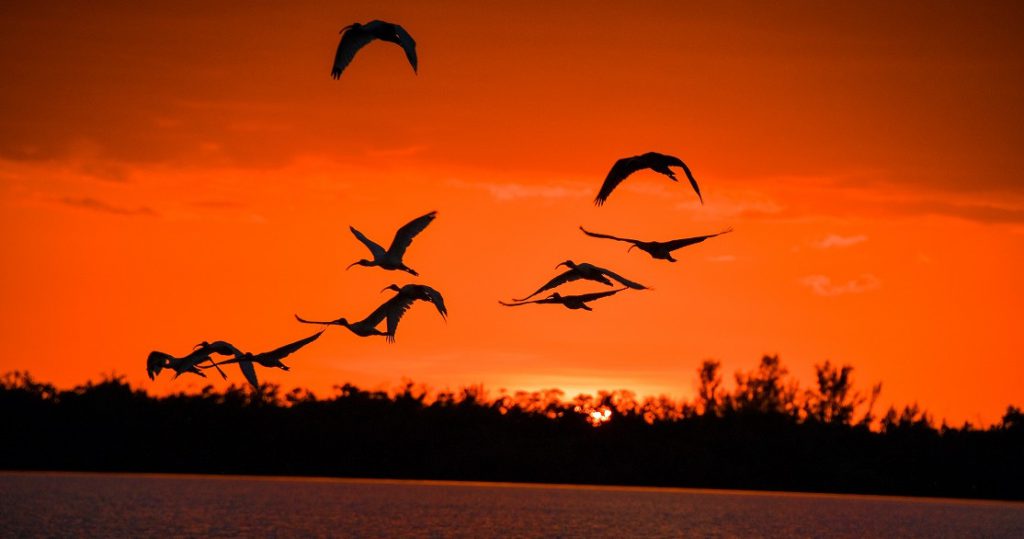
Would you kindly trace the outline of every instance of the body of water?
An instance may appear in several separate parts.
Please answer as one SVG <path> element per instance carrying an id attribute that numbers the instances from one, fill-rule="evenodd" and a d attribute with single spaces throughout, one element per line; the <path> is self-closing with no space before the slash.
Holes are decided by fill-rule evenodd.
<path id="1" fill-rule="evenodd" d="M 697 490 L 439 482 L 253 477 L 0 472 L 0 537 L 49 536 L 125 537 L 222 536 L 479 537 L 748 537 L 752 536 L 801 537 L 1024 537 L 1024 503 L 915 498 Z"/>

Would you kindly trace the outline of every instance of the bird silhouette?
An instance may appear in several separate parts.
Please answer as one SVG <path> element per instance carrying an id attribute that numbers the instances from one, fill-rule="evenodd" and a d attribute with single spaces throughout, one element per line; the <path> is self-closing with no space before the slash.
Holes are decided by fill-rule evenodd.
<path id="1" fill-rule="evenodd" d="M 255 370 L 254 363 L 269 368 L 275 367 L 287 371 L 291 369 L 282 363 L 282 360 L 320 337 L 324 330 L 310 336 L 280 347 L 268 352 L 258 354 L 242 353 L 231 359 L 219 362 L 213 362 L 214 366 L 238 363 L 241 371 L 249 383 L 255 388 L 259 388 L 259 384 Z"/>
<path id="2" fill-rule="evenodd" d="M 733 231 L 732 227 L 726 229 L 718 233 L 700 236 L 678 239 L 664 242 L 650 241 L 651 242 L 627 238 L 623 238 L 599 233 L 589 232 L 580 225 L 580 229 L 587 235 L 592 237 L 609 239 L 631 243 L 632 245 L 626 252 L 630 251 L 634 248 L 638 248 L 646 252 L 653 258 L 667 260 L 671 262 L 678 261 L 671 256 L 672 251 L 691 245 L 702 242 L 707 239 L 731 232 Z"/>
<path id="3" fill-rule="evenodd" d="M 416 271 L 405 265 L 402 260 L 406 250 L 412 242 L 413 238 L 421 232 L 435 219 L 437 212 L 433 210 L 427 214 L 413 220 L 400 228 L 396 233 L 390 247 L 386 250 L 376 243 L 369 239 L 354 227 L 350 226 L 351 233 L 370 250 L 374 260 L 361 259 L 349 265 L 346 270 L 357 265 L 370 267 L 376 266 L 386 270 L 400 270 L 405 271 L 415 276 L 419 275 Z"/>
<path id="4" fill-rule="evenodd" d="M 577 264 L 571 260 L 567 260 L 554 267 L 567 266 L 568 270 L 553 278 L 534 292 L 524 298 L 514 299 L 514 301 L 522 302 L 542 292 L 572 281 L 582 279 L 594 281 L 613 287 L 612 279 L 629 288 L 638 289 L 648 289 L 645 285 L 626 279 L 611 271 L 585 262 Z"/>
<path id="5" fill-rule="evenodd" d="M 375 336 L 385 336 L 388 334 L 375 328 L 388 316 L 383 304 L 365 318 L 356 322 L 350 322 L 344 317 L 331 321 L 317 321 L 304 319 L 296 314 L 293 316 L 301 323 L 308 324 L 331 325 L 337 325 L 345 327 L 358 336 L 362 337 Z"/>
<path id="6" fill-rule="evenodd" d="M 594 202 L 598 206 L 602 206 L 614 189 L 630 175 L 640 170 L 649 169 L 667 176 L 673 181 L 678 181 L 674 173 L 669 167 L 674 166 L 682 168 L 702 204 L 703 202 L 699 187 L 688 166 L 679 158 L 669 155 L 653 152 L 649 152 L 644 154 L 620 159 L 614 164 L 606 177 Z"/>
<path id="7" fill-rule="evenodd" d="M 213 367 L 217 365 L 209 356 L 214 353 L 226 355 L 241 353 L 231 345 L 223 341 L 217 341 L 212 344 L 204 341 L 194 347 L 193 351 L 187 355 L 179 358 L 159 351 L 152 351 L 147 358 L 147 373 L 152 380 L 166 367 L 175 371 L 174 379 L 186 372 L 192 373 L 204 377 L 206 376 L 198 367 L 202 362 L 210 361 Z M 226 374 L 217 366 L 218 372 L 226 379 Z"/>
<path id="8" fill-rule="evenodd" d="M 627 289 L 627 287 L 604 292 L 576 295 L 571 295 L 563 296 L 556 292 L 544 299 L 539 300 L 525 301 L 514 303 L 507 303 L 499 300 L 499 303 L 507 307 L 519 306 L 533 303 L 544 304 L 560 304 L 570 309 L 580 309 L 588 311 L 593 311 L 586 303 L 610 296 Z"/>
<path id="9" fill-rule="evenodd" d="M 402 47 L 415 73 L 418 73 L 418 62 L 414 38 L 401 26 L 396 24 L 378 20 L 374 20 L 365 24 L 355 23 L 344 28 L 340 32 L 342 36 L 337 49 L 331 72 L 332 78 L 338 79 L 360 49 L 375 39 L 394 43 Z"/>
<path id="10" fill-rule="evenodd" d="M 447 310 L 442 296 L 438 291 L 426 285 L 414 284 L 408 284 L 400 287 L 394 283 L 381 290 L 393 290 L 398 293 L 380 307 L 386 313 L 387 323 L 387 337 L 388 342 L 394 342 L 398 324 L 401 318 L 416 300 L 432 302 L 442 318 L 446 320 Z"/>

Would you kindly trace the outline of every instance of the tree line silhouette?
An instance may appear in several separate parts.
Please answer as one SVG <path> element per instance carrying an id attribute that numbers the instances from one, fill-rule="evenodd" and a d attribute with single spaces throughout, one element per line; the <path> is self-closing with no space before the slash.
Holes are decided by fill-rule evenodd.
<path id="1" fill-rule="evenodd" d="M 732 391 L 725 390 L 720 363 L 706 360 L 698 370 L 698 393 L 691 403 L 662 396 L 639 398 L 630 390 L 606 391 L 567 399 L 561 390 L 501 392 L 492 397 L 481 385 L 453 391 L 433 391 L 409 381 L 392 392 L 364 390 L 349 384 L 335 387 L 332 395 L 323 399 L 302 388 L 283 393 L 279 385 L 231 386 L 221 393 L 209 385 L 198 393 L 153 397 L 113 375 L 65 391 L 35 380 L 26 372 L 10 372 L 0 377 L 0 414 L 4 442 L 0 446 L 0 469 L 295 475 L 665 486 L 1024 499 L 1024 412 L 1010 405 L 1000 422 L 986 427 L 936 425 L 929 414 L 915 405 L 873 414 L 880 383 L 865 394 L 853 388 L 851 365 L 817 364 L 815 386 L 802 391 L 776 356 L 764 356 L 754 370 L 735 373 Z"/>

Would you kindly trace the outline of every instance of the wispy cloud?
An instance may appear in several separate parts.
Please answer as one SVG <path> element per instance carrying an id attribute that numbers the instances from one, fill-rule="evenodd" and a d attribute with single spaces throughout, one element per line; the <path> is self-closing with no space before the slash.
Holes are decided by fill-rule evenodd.
<path id="1" fill-rule="evenodd" d="M 812 243 L 813 246 L 820 249 L 838 248 L 849 247 L 864 242 L 869 238 L 865 235 L 844 236 L 836 234 L 829 234 L 824 238 Z"/>
<path id="2" fill-rule="evenodd" d="M 545 198 L 550 199 L 573 198 L 582 198 L 587 197 L 591 194 L 591 190 L 580 185 L 551 184 L 545 185 L 538 185 L 509 182 L 489 182 L 485 181 L 473 182 L 455 179 L 448 182 L 452 185 L 458 187 L 476 189 L 485 191 L 498 200 L 504 201 L 529 198 Z"/>
<path id="3" fill-rule="evenodd" d="M 843 283 L 834 283 L 830 277 L 823 275 L 811 275 L 803 277 L 800 282 L 811 289 L 814 293 L 823 296 L 836 296 L 846 294 L 851 294 L 862 293 L 877 289 L 881 286 L 881 282 L 879 278 L 871 274 L 864 274 L 857 278 Z"/>
<path id="4" fill-rule="evenodd" d="M 73 207 L 91 210 L 106 213 L 118 215 L 133 215 L 154 216 L 158 213 L 149 207 L 127 208 L 113 205 L 104 201 L 90 197 L 65 197 L 59 200 L 62 203 Z"/>

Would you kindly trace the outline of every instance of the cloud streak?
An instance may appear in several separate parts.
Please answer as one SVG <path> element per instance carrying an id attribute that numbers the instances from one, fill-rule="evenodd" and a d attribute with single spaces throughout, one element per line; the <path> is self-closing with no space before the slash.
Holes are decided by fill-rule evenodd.
<path id="1" fill-rule="evenodd" d="M 800 280 L 801 284 L 808 287 L 816 294 L 822 296 L 830 297 L 848 294 L 855 294 L 862 293 L 877 289 L 881 286 L 881 282 L 879 278 L 871 274 L 864 274 L 855 279 L 842 283 L 834 283 L 830 277 L 818 274 L 820 275 L 809 275 L 804 277 Z"/>
<path id="2" fill-rule="evenodd" d="M 129 216 L 133 215 L 152 216 L 158 215 L 156 211 L 149 207 L 127 208 L 113 205 L 101 200 L 90 197 L 65 197 L 59 200 L 62 203 L 69 206 L 110 214 Z"/>
<path id="3" fill-rule="evenodd" d="M 844 236 L 836 234 L 830 234 L 823 239 L 813 243 L 814 247 L 821 249 L 842 248 L 852 246 L 864 242 L 869 238 L 865 235 Z"/>

